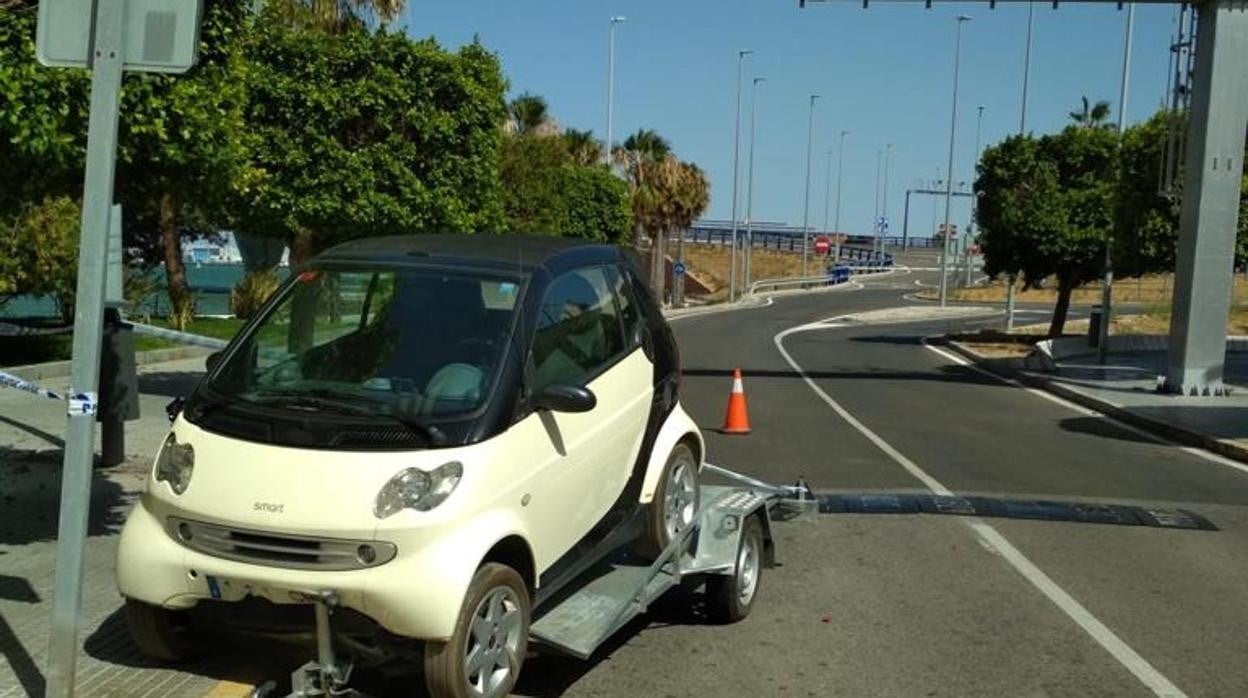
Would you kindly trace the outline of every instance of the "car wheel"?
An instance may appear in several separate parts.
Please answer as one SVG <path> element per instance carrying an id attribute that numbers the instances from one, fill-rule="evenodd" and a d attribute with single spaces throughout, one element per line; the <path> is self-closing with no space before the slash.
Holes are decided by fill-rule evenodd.
<path id="1" fill-rule="evenodd" d="M 670 542 L 697 522 L 700 490 L 698 464 L 690 447 L 680 442 L 672 451 L 662 473 L 650 507 L 646 531 L 639 550 L 647 558 L 657 558 Z"/>
<path id="2" fill-rule="evenodd" d="M 427 689 L 432 698 L 495 698 L 509 695 L 516 682 L 527 651 L 530 615 L 529 595 L 523 579 L 512 568 L 496 563 L 487 563 L 478 570 L 471 582 L 452 637 L 446 642 L 426 642 L 424 650 L 424 666 Z"/>
<path id="3" fill-rule="evenodd" d="M 131 639 L 137 648 L 146 656 L 164 662 L 178 662 L 194 657 L 197 647 L 189 614 L 184 611 L 173 611 L 132 599 L 125 599 L 125 617 Z"/>
<path id="4" fill-rule="evenodd" d="M 733 575 L 715 575 L 708 577 L 706 584 L 707 602 L 707 613 L 711 620 L 721 623 L 732 623 L 744 619 L 749 613 L 757 594 L 763 568 L 764 544 L 761 525 L 756 515 L 746 518 L 745 526 L 741 533 Z"/>

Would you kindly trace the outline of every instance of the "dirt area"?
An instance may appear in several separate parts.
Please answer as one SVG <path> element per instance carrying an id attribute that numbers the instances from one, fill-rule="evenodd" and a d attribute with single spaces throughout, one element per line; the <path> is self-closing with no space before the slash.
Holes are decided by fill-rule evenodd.
<path id="1" fill-rule="evenodd" d="M 1116 302 L 1169 306 L 1172 300 L 1174 274 L 1158 274 L 1135 278 L 1119 279 L 1114 282 L 1114 298 Z M 952 289 L 949 297 L 959 300 L 990 302 L 1005 302 L 1006 288 L 1003 279 L 968 289 Z M 1016 301 L 1043 303 L 1056 301 L 1056 283 L 1051 281 L 1046 287 L 1016 292 Z M 1101 287 L 1099 282 L 1093 282 L 1075 289 L 1072 295 L 1072 304 L 1096 304 L 1100 302 Z M 1238 273 L 1234 278 L 1233 304 L 1237 306 L 1248 305 L 1248 278 Z"/>
<path id="2" fill-rule="evenodd" d="M 697 278 L 703 285 L 713 290 L 707 300 L 717 300 L 726 295 L 730 264 L 730 250 L 721 246 L 700 244 L 686 244 L 684 248 L 684 259 L 689 273 Z M 751 277 L 756 280 L 763 279 L 797 277 L 801 275 L 801 256 L 797 253 L 755 249 L 751 264 Z M 823 266 L 812 257 L 808 262 L 808 268 L 811 273 L 817 273 Z"/>

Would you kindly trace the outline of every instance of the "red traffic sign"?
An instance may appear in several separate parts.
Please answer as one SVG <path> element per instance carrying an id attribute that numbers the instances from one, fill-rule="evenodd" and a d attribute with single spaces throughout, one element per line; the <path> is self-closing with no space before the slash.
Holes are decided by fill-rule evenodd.
<path id="1" fill-rule="evenodd" d="M 830 251 L 830 245 L 831 245 L 829 237 L 825 235 L 819 235 L 814 240 L 814 251 L 816 254 L 825 255 Z"/>

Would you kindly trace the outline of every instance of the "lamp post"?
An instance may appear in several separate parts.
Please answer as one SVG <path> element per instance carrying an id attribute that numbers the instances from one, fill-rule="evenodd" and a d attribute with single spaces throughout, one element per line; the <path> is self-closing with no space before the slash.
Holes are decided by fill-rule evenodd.
<path id="1" fill-rule="evenodd" d="M 617 25 L 627 21 L 625 16 L 612 16 L 609 21 L 609 50 L 608 73 L 607 116 L 607 122 L 605 138 L 604 157 L 605 162 L 609 167 L 611 160 L 613 117 L 614 79 L 615 29 Z"/>
<path id="2" fill-rule="evenodd" d="M 839 134 L 837 178 L 836 202 L 834 224 L 834 263 L 839 263 L 840 241 L 839 233 L 840 227 L 839 223 L 840 218 L 843 167 L 844 145 L 844 140 L 849 131 L 843 129 Z"/>
<path id="3" fill-rule="evenodd" d="M 971 242 L 970 236 L 972 232 L 978 229 L 977 212 L 978 195 L 971 199 L 971 224 L 968 226 L 965 257 L 965 287 L 970 287 L 972 283 L 972 265 Z M 982 120 L 985 106 L 980 104 L 977 108 L 977 114 L 974 159 L 976 169 L 980 157 Z"/>
<path id="4" fill-rule="evenodd" d="M 1112 291 L 1113 275 L 1111 247 L 1113 239 L 1107 238 L 1104 251 L 1104 274 L 1101 305 L 1101 319 L 1098 336 L 1098 361 L 1103 364 L 1107 361 L 1109 329 L 1112 312 Z M 1121 146 L 1121 140 L 1125 131 L 1125 122 L 1129 85 L 1131 52 L 1135 11 L 1135 4 L 1129 4 L 1125 33 L 1122 75 L 1121 79 L 1118 122 L 1118 132 Z"/>
<path id="5" fill-rule="evenodd" d="M 813 152 L 813 121 L 816 101 L 821 95 L 811 94 L 809 98 L 808 143 L 806 163 L 805 196 L 802 233 L 802 276 L 807 277 L 809 223 L 809 208 L 811 164 Z"/>
<path id="6" fill-rule="evenodd" d="M 752 199 L 754 175 L 756 124 L 757 91 L 760 84 L 766 81 L 766 77 L 755 77 L 752 82 L 750 122 L 750 141 L 748 157 L 746 229 L 746 247 L 744 255 L 743 290 L 748 293 L 751 281 L 752 241 L 752 226 L 753 222 L 752 207 Z"/>
<path id="7" fill-rule="evenodd" d="M 888 194 L 891 165 L 891 154 L 893 147 L 893 143 L 887 143 L 885 151 L 885 157 L 883 187 L 881 201 L 881 221 L 878 239 L 879 252 L 883 254 L 885 247 L 883 234 L 887 232 L 888 210 L 887 206 L 888 202 Z"/>
<path id="8" fill-rule="evenodd" d="M 744 59 L 753 52 L 749 50 L 739 50 L 738 56 L 734 134 L 733 157 L 732 209 L 732 222 L 729 289 L 729 302 L 735 301 L 737 281 L 736 276 L 737 267 L 738 227 L 738 208 L 739 152 L 739 137 L 740 133 L 742 77 Z"/>
<path id="9" fill-rule="evenodd" d="M 955 37 L 954 74 L 952 93 L 952 110 L 947 167 L 944 227 L 941 232 L 942 238 L 941 275 L 939 287 L 939 299 L 941 308 L 947 305 L 947 278 L 949 247 L 949 230 L 951 210 L 953 173 L 953 163 L 957 117 L 957 101 L 960 61 L 960 41 L 962 26 L 965 22 L 970 21 L 972 17 L 960 14 L 956 19 Z"/>

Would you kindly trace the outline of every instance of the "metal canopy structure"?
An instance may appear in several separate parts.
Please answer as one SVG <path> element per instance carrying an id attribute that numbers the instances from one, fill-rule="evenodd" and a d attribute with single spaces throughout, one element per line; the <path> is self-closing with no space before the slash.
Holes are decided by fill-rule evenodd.
<path id="1" fill-rule="evenodd" d="M 1235 241 L 1248 119 L 1248 16 L 1248 0 L 1204 0 L 1180 3 L 1173 0 L 1140 0 L 1134 4 L 1181 4 L 1195 7 L 1198 15 L 1190 116 L 1187 129 L 1172 319 L 1170 329 L 1168 367 L 1163 389 L 1186 395 L 1220 395 L 1227 392 L 1223 382 L 1226 347 L 1226 321 L 1230 310 Z M 798 0 L 799 7 L 836 2 L 850 2 L 854 0 Z M 874 0 L 878 2 L 909 2 L 931 8 L 935 0 Z M 1112 0 L 1078 0 L 1080 4 L 1092 2 L 1117 5 L 1120 10 L 1128 3 Z M 982 0 L 991 10 L 1000 2 L 1024 3 L 1030 0 Z M 1057 9 L 1061 3 L 1053 0 L 1046 3 Z M 860 0 L 865 9 L 871 0 Z M 956 0 L 941 0 L 942 5 Z"/>

